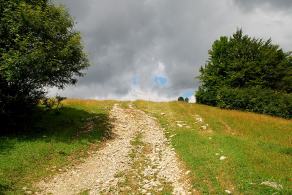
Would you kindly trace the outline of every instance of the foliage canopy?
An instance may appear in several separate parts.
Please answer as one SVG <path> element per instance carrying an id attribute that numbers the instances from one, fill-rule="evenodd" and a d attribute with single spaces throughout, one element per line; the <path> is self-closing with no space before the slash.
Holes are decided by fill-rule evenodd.
<path id="1" fill-rule="evenodd" d="M 184 101 L 184 99 L 181 95 L 179 98 L 178 96 L 178 101 Z"/>
<path id="2" fill-rule="evenodd" d="M 238 100 L 230 97 L 227 102 L 222 102 L 222 90 L 228 94 L 227 90 L 235 91 L 232 89 L 243 90 L 247 94 L 255 88 L 260 91 L 262 90 L 267 91 L 273 91 L 279 95 L 282 94 L 290 94 L 292 91 L 292 59 L 291 52 L 286 53 L 277 45 L 272 44 L 271 39 L 265 41 L 262 39 L 253 38 L 243 34 L 242 30 L 238 30 L 229 38 L 224 36 L 214 42 L 209 52 L 209 59 L 205 67 L 201 67 L 200 71 L 201 75 L 199 77 L 201 84 L 196 95 L 197 102 L 205 104 L 230 108 L 234 108 L 246 110 L 244 107 L 239 106 L 235 107 L 230 103 Z M 287 109 L 285 112 L 286 114 L 280 113 L 281 111 L 266 112 L 270 108 L 257 109 L 253 110 L 251 107 L 248 111 L 254 111 L 262 113 L 269 113 L 280 116 L 291 117 L 291 113 L 287 115 Z M 270 93 L 259 93 L 258 96 L 262 94 L 272 94 Z M 250 98 L 246 98 L 246 101 L 250 101 L 251 95 Z M 285 95 L 282 97 L 289 97 Z"/>
<path id="3" fill-rule="evenodd" d="M 39 99 L 45 95 L 45 87 L 55 87 L 62 88 L 68 84 L 75 84 L 78 76 L 82 76 L 81 70 L 88 66 L 88 62 L 81 43 L 80 34 L 73 29 L 74 23 L 67 11 L 62 7 L 55 6 L 47 0 L 0 0 L 0 97 L 0 110 L 1 116 L 6 115 L 12 115 L 30 107 L 36 104 Z"/>

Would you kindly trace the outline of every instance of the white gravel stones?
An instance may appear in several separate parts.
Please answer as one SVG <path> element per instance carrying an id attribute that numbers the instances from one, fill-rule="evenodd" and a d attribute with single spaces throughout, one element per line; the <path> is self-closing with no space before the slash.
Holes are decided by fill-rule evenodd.
<path id="1" fill-rule="evenodd" d="M 175 134 L 171 135 L 170 134 L 169 138 L 172 138 L 177 135 Z"/>
<path id="2" fill-rule="evenodd" d="M 89 194 L 117 194 L 132 191 L 132 186 L 119 186 L 119 184 L 124 182 L 125 178 L 124 174 L 135 171 L 140 174 L 131 176 L 139 187 L 137 193 L 133 192 L 135 194 L 140 193 L 145 194 L 153 194 L 153 192 L 159 192 L 163 190 L 164 185 L 171 185 L 173 194 L 187 194 L 191 188 L 188 183 L 186 176 L 189 172 L 182 169 L 182 165 L 177 156 L 173 148 L 169 147 L 169 142 L 165 136 L 162 128 L 160 128 L 156 120 L 141 111 L 134 109 L 132 105 L 129 106 L 130 109 L 122 109 L 115 105 L 111 112 L 111 118 L 114 119 L 113 126 L 114 124 L 113 132 L 115 138 L 107 142 L 102 149 L 94 153 L 81 164 L 68 170 L 64 169 L 64 172 L 60 173 L 52 178 L 40 182 L 35 185 L 40 189 L 40 194 L 77 194 L 88 188 Z M 129 156 L 133 151 L 138 153 L 143 151 L 138 149 L 141 146 L 134 146 L 131 141 L 141 133 L 141 140 L 145 146 L 151 148 L 143 155 L 147 163 L 139 162 L 139 168 L 133 166 L 133 159 Z M 137 168 L 142 171 L 136 171 Z M 160 114 L 165 116 L 165 113 Z M 122 175 L 117 177 L 120 173 Z"/>
<path id="3" fill-rule="evenodd" d="M 231 194 L 233 193 L 229 190 L 225 190 L 225 193 L 227 194 Z"/>
<path id="4" fill-rule="evenodd" d="M 188 125 L 187 125 L 185 121 L 175 121 L 177 126 L 181 128 L 183 127 L 188 128 L 192 128 Z"/>
<path id="5" fill-rule="evenodd" d="M 283 186 L 282 185 L 275 182 L 267 181 L 265 181 L 260 184 L 263 185 L 271 187 L 275 189 L 279 190 L 283 189 Z"/>
<path id="6" fill-rule="evenodd" d="M 185 178 L 184 174 L 186 171 L 181 168 L 182 166 L 173 148 L 170 147 L 167 142 L 168 142 L 162 130 L 157 123 L 149 118 L 145 113 L 140 113 L 144 116 L 144 120 L 147 126 L 151 126 L 154 128 L 149 128 L 149 130 L 144 132 L 142 139 L 144 143 L 148 144 L 153 148 L 161 148 L 158 150 L 152 150 L 152 153 L 146 154 L 147 158 L 152 160 L 150 166 L 155 173 L 152 175 L 156 175 L 158 180 L 164 180 L 169 183 L 170 183 L 173 189 L 173 194 L 187 194 L 190 188 Z M 154 169 L 155 165 L 160 169 Z M 176 122 L 181 122 L 180 120 Z"/>
<path id="7" fill-rule="evenodd" d="M 224 160 L 228 157 L 224 156 L 220 156 L 219 160 L 223 161 Z"/>
<path id="8" fill-rule="evenodd" d="M 193 115 L 195 119 L 195 123 L 199 125 L 201 130 L 206 131 L 212 132 L 213 131 L 209 128 L 209 124 L 205 123 L 202 117 L 201 116 L 196 114 L 197 115 Z"/>
<path id="9" fill-rule="evenodd" d="M 85 189 L 90 189 L 90 192 L 94 194 L 109 190 L 111 187 L 116 185 L 117 181 L 115 181 L 115 174 L 130 167 L 130 162 L 128 154 L 131 149 L 130 141 L 135 135 L 138 129 L 128 124 L 127 129 L 123 128 L 125 123 L 127 125 L 130 119 L 129 115 L 122 110 L 116 104 L 111 112 L 111 118 L 115 119 L 113 131 L 116 137 L 114 140 L 109 140 L 107 145 L 99 151 L 89 157 L 85 162 L 66 172 L 59 174 L 47 181 L 42 181 L 37 184 L 37 187 L 41 189 L 41 193 L 46 194 L 50 193 L 55 194 L 75 194 L 80 192 Z"/>
<path id="10" fill-rule="evenodd" d="M 197 115 L 195 115 L 196 124 L 197 123 L 203 123 L 203 118 L 201 116 Z"/>

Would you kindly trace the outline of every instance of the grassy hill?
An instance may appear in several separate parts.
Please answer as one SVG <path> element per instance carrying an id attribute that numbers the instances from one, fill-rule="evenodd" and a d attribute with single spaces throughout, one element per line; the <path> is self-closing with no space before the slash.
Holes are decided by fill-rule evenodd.
<path id="1" fill-rule="evenodd" d="M 135 108 L 140 109 L 157 118 L 177 152 L 180 158 L 185 162 L 186 166 L 191 172 L 193 187 L 202 193 L 224 193 L 225 189 L 235 193 L 260 194 L 270 194 L 277 192 L 284 194 L 292 193 L 292 121 L 258 114 L 235 111 L 223 110 L 217 108 L 195 104 L 188 104 L 179 102 L 157 103 L 142 101 L 133 102 Z M 42 178 L 62 171 L 71 165 L 81 162 L 84 157 L 90 155 L 90 151 L 97 149 L 102 141 L 109 137 L 111 127 L 109 116 L 109 112 L 115 102 L 108 101 L 65 100 L 63 109 L 59 112 L 52 111 L 48 112 L 41 111 L 35 117 L 35 123 L 31 128 L 20 133 L 0 137 L 0 193 L 21 192 L 23 187 L 31 188 L 30 184 Z M 260 183 L 268 181 L 281 184 L 278 190 Z M 127 102 L 120 102 L 122 107 L 128 107 Z"/>
<path id="2" fill-rule="evenodd" d="M 188 167 L 192 172 L 194 188 L 198 189 L 200 192 L 217 194 L 222 193 L 226 190 L 230 190 L 236 194 L 242 193 L 249 194 L 271 194 L 278 191 L 272 188 L 260 184 L 266 181 L 275 182 L 282 185 L 283 189 L 279 191 L 284 194 L 292 193 L 292 121 L 269 116 L 243 112 L 226 110 L 197 104 L 189 104 L 177 102 L 163 103 L 155 103 L 140 101 L 134 103 L 138 108 L 143 110 L 158 118 L 160 123 L 168 135 L 181 158 L 185 161 Z"/>

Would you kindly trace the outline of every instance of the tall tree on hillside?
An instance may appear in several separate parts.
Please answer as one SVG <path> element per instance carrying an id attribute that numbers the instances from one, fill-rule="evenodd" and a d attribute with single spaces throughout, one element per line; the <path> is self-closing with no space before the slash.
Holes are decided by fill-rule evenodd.
<path id="1" fill-rule="evenodd" d="M 271 40 L 256 39 L 243 34 L 242 30 L 238 30 L 229 38 L 224 36 L 214 42 L 209 52 L 209 59 L 206 65 L 200 69 L 200 86 L 196 94 L 196 101 L 200 103 L 217 106 L 224 108 L 228 108 L 244 110 L 274 115 L 288 118 L 292 118 L 292 56 L 290 51 L 286 53 L 277 45 L 272 44 Z"/>
<path id="2" fill-rule="evenodd" d="M 272 44 L 270 39 L 266 41 L 260 39 L 252 38 L 243 34 L 242 30 L 238 30 L 229 38 L 224 36 L 214 42 L 210 51 L 209 52 L 209 59 L 206 65 L 199 70 L 201 74 L 199 77 L 201 84 L 198 91 L 197 96 L 198 101 L 213 105 L 217 104 L 216 103 L 217 90 L 222 87 L 241 88 L 255 87 L 266 88 L 278 91 L 283 91 L 288 93 L 292 92 L 292 66 L 291 53 L 286 53 L 276 45 Z"/>
<path id="3" fill-rule="evenodd" d="M 55 87 L 62 88 L 67 85 L 76 83 L 77 77 L 83 75 L 81 71 L 89 65 L 81 43 L 80 34 L 73 29 L 74 22 L 68 13 L 63 7 L 55 6 L 48 0 L 0 0 L 0 117 L 13 115 L 19 113 L 23 113 L 24 109 L 30 108 L 38 102 L 38 100 L 44 96 L 46 87 Z"/>

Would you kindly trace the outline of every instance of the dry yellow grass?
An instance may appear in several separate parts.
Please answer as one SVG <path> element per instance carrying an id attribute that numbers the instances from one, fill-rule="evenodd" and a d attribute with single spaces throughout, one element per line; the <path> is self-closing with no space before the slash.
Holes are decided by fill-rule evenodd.
<path id="1" fill-rule="evenodd" d="M 270 116 L 232 110 L 223 110 L 218 108 L 196 104 L 188 104 L 179 102 L 157 103 L 142 101 L 138 101 L 134 104 L 139 108 L 157 117 L 164 128 L 171 135 L 172 143 L 193 174 L 193 185 L 202 193 L 213 193 L 217 194 L 224 193 L 226 189 L 235 194 L 243 193 L 246 194 L 267 194 L 278 193 L 287 194 L 292 193 L 291 189 L 292 167 L 292 120 L 284 119 Z M 208 124 L 213 133 L 203 131 L 200 124 L 195 123 L 195 114 L 200 116 L 204 119 L 204 124 Z M 283 189 L 279 191 L 273 188 L 266 186 L 260 184 L 265 181 L 273 181 L 283 186 Z M 190 128 L 177 126 L 176 121 L 184 121 Z M 226 156 L 226 160 L 220 161 L 219 156 Z"/>

